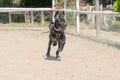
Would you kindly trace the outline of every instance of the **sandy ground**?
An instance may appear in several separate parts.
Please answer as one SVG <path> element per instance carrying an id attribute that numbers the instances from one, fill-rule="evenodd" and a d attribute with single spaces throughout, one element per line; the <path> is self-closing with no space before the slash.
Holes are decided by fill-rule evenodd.
<path id="1" fill-rule="evenodd" d="M 1 27 L 0 30 L 0 80 L 120 80 L 120 50 L 116 49 L 116 48 L 103 44 L 93 42 L 79 37 L 73 36 L 69 34 L 66 35 L 67 39 L 67 42 L 64 49 L 60 54 L 61 58 L 57 59 L 55 57 L 55 52 L 57 48 L 58 47 L 52 47 L 51 53 L 51 57 L 47 60 L 45 55 L 47 50 L 48 42 L 48 34 L 47 30 L 40 28 L 29 28 L 31 29 L 23 28 L 5 28 Z"/>

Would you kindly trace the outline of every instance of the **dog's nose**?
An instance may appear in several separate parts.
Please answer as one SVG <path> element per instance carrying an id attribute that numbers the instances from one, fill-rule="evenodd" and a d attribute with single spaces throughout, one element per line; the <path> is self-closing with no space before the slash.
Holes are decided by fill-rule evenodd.
<path id="1" fill-rule="evenodd" d="M 67 26 L 66 24 L 65 27 Z"/>
<path id="2" fill-rule="evenodd" d="M 67 25 L 68 24 L 65 24 L 65 28 Z"/>

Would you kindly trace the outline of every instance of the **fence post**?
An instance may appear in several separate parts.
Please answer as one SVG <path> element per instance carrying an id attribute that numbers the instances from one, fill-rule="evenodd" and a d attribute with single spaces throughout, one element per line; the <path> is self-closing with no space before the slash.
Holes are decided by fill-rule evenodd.
<path id="1" fill-rule="evenodd" d="M 9 23 L 11 23 L 11 12 L 9 12 Z"/>
<path id="2" fill-rule="evenodd" d="M 54 4 L 55 6 L 55 0 L 52 0 L 52 9 L 55 9 Z M 52 19 L 53 23 L 55 20 L 54 19 L 55 11 L 53 11 L 53 15 Z"/>
<path id="3" fill-rule="evenodd" d="M 98 38 L 100 35 L 100 19 L 99 15 L 100 14 L 96 15 L 96 37 Z M 95 0 L 96 6 L 95 4 L 96 8 L 96 11 L 99 11 L 99 0 Z"/>
<path id="4" fill-rule="evenodd" d="M 87 21 L 89 24 L 90 17 L 91 19 L 91 14 L 87 14 Z M 87 11 L 92 11 L 90 9 L 90 5 L 88 3 L 87 5 Z"/>
<path id="5" fill-rule="evenodd" d="M 41 11 L 41 22 L 43 27 L 44 25 L 45 22 L 44 21 L 44 11 Z"/>
<path id="6" fill-rule="evenodd" d="M 31 11 L 31 23 L 33 26 L 34 22 L 33 11 Z"/>
<path id="7" fill-rule="evenodd" d="M 66 10 L 67 0 L 64 0 L 64 9 Z M 65 13 L 65 20 L 66 18 L 66 12 Z"/>
<path id="8" fill-rule="evenodd" d="M 27 23 L 27 12 L 25 11 L 24 15 L 25 19 L 25 23 Z"/>
<path id="9" fill-rule="evenodd" d="M 81 14 L 77 13 L 76 14 L 76 25 L 77 29 L 76 27 L 76 32 L 79 33 L 80 31 L 80 19 L 79 15 Z M 76 7 L 79 12 L 79 2 L 81 1 L 77 0 L 76 1 Z"/>

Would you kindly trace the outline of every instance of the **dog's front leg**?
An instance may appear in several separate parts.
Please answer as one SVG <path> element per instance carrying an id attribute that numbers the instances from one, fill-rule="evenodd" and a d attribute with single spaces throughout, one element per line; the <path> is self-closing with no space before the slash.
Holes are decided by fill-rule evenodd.
<path id="1" fill-rule="evenodd" d="M 65 41 L 60 40 L 59 42 L 58 40 L 58 48 L 56 52 L 56 58 L 59 58 L 59 51 L 60 53 L 63 49 L 65 44 Z"/>
<path id="2" fill-rule="evenodd" d="M 50 55 L 51 46 L 52 42 L 50 39 L 49 42 L 47 52 L 46 56 L 49 57 Z"/>
<path id="3" fill-rule="evenodd" d="M 60 35 L 60 39 L 58 41 L 58 48 L 56 52 L 56 58 L 60 57 L 59 56 L 59 51 L 60 53 L 63 49 L 65 44 L 66 38 L 64 33 Z"/>

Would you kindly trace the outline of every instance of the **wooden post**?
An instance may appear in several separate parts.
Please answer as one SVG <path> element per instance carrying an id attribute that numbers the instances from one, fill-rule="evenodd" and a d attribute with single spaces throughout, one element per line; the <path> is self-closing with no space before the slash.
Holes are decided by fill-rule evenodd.
<path id="1" fill-rule="evenodd" d="M 91 14 L 87 14 L 87 22 L 89 23 L 90 18 Z M 90 11 L 90 6 L 91 5 L 87 4 L 87 11 Z"/>
<path id="2" fill-rule="evenodd" d="M 100 5 L 100 11 L 103 11 L 103 5 Z"/>
<path id="3" fill-rule="evenodd" d="M 66 10 L 67 0 L 64 0 L 64 9 Z M 66 12 L 65 13 L 65 20 L 66 18 Z"/>
<path id="4" fill-rule="evenodd" d="M 34 22 L 33 11 L 31 11 L 31 23 L 33 26 Z"/>
<path id="5" fill-rule="evenodd" d="M 96 37 L 98 38 L 100 34 L 100 19 L 99 15 L 96 15 Z M 96 11 L 99 11 L 99 0 L 95 0 L 95 5 L 96 3 L 95 7 L 96 5 Z"/>
<path id="6" fill-rule="evenodd" d="M 55 0 L 52 0 L 52 8 L 55 9 L 54 4 L 55 6 Z M 53 11 L 53 15 L 52 19 L 53 23 L 55 21 L 54 17 L 55 13 L 55 11 Z"/>
<path id="7" fill-rule="evenodd" d="M 9 14 L 9 23 L 11 23 L 11 12 L 7 13 Z"/>
<path id="8" fill-rule="evenodd" d="M 42 26 L 44 26 L 45 21 L 44 20 L 44 11 L 41 11 L 41 16 L 42 14 L 41 19 Z"/>
<path id="9" fill-rule="evenodd" d="M 27 12 L 25 11 L 24 15 L 25 19 L 25 23 L 27 23 Z"/>
<path id="10" fill-rule="evenodd" d="M 79 33 L 80 31 L 80 19 L 79 15 L 81 14 L 77 13 L 76 16 L 76 25 L 77 29 L 76 27 L 76 32 Z M 79 2 L 81 1 L 77 0 L 76 1 L 76 8 L 79 12 Z"/>

